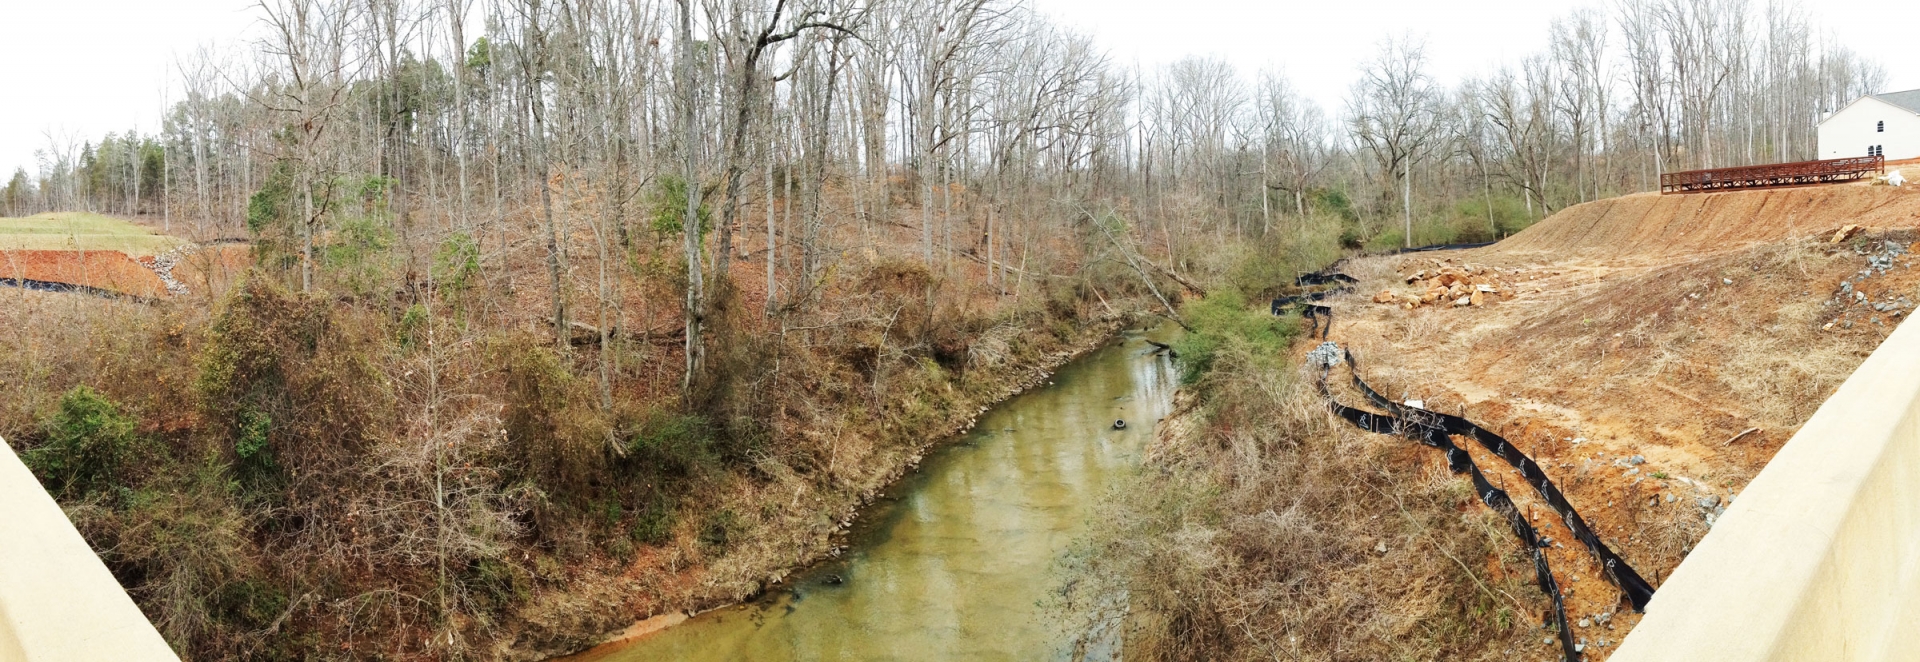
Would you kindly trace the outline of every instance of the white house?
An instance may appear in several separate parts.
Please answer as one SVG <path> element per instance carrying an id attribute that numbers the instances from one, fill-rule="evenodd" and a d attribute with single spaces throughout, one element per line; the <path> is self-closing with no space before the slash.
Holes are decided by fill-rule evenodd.
<path id="1" fill-rule="evenodd" d="M 1820 159 L 1880 155 L 1890 160 L 1920 158 L 1920 89 L 1864 96 L 1823 119 L 1818 126 L 1818 153 Z"/>

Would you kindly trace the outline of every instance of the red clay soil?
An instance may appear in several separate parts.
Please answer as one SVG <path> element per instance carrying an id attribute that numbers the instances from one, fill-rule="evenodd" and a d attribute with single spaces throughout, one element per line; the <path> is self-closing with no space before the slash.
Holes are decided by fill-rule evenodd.
<path id="1" fill-rule="evenodd" d="M 1900 187 L 1862 183 L 1831 186 L 1693 194 L 1640 193 L 1571 206 L 1497 245 L 1477 252 L 1476 256 L 1528 256 L 1558 260 L 1574 257 L 1597 259 L 1641 258 L 1656 261 L 1677 255 L 1716 252 L 1832 231 L 1848 223 L 1879 229 L 1920 227 L 1920 186 Z"/>
<path id="2" fill-rule="evenodd" d="M 0 250 L 0 278 L 34 280 L 87 286 L 137 296 L 157 298 L 169 295 L 164 284 L 150 268 L 121 252 L 106 251 Z"/>

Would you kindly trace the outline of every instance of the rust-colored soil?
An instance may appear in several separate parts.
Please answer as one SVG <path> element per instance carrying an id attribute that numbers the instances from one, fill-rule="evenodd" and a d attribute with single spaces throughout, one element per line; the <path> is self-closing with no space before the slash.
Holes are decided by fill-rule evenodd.
<path id="1" fill-rule="evenodd" d="M 1423 400 L 1425 407 L 1463 415 L 1500 433 L 1537 460 L 1608 543 L 1657 587 L 1708 530 L 1713 519 L 1853 370 L 1920 301 L 1920 270 L 1914 270 L 1920 191 L 1852 184 L 1832 187 L 1682 196 L 1637 195 L 1573 207 L 1496 246 L 1471 252 L 1369 258 L 1347 263 L 1345 271 L 1361 280 L 1353 293 L 1337 297 L 1332 339 L 1353 348 L 1365 379 L 1390 398 Z M 1583 549 L 1511 469 L 1474 446 L 1474 457 L 1556 543 L 1549 557 L 1590 660 L 1605 660 L 1637 620 Z M 1422 285 L 1405 283 L 1407 275 L 1468 264 L 1494 271 L 1513 290 L 1480 306 L 1406 306 Z M 1846 242 L 1830 243 L 1831 229 L 1847 223 L 1876 228 Z M 1889 268 L 1862 276 L 1876 256 Z M 1399 296 L 1376 304 L 1383 289 Z"/>
<path id="2" fill-rule="evenodd" d="M 0 278 L 35 280 L 88 286 L 143 297 L 167 297 L 165 285 L 150 268 L 121 252 L 108 251 L 9 250 L 0 252 Z"/>
<path id="3" fill-rule="evenodd" d="M 1559 260 L 1577 256 L 1591 259 L 1656 261 L 1676 256 L 1718 252 L 1755 244 L 1830 232 L 1847 223 L 1874 228 L 1920 228 L 1920 186 L 1895 187 L 1858 183 L 1841 185 L 1718 193 L 1664 195 L 1646 192 L 1572 206 L 1479 254 Z M 1920 175 L 1920 167 L 1905 169 L 1908 176 Z"/>

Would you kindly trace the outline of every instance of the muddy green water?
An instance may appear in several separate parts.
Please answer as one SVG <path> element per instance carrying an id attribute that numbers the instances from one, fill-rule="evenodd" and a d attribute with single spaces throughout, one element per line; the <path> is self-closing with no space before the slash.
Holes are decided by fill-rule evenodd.
<path id="1" fill-rule="evenodd" d="M 1155 422 L 1169 412 L 1178 375 L 1168 359 L 1150 354 L 1139 333 L 1130 333 L 1058 370 L 1053 384 L 1015 397 L 985 414 L 972 432 L 931 456 L 860 517 L 847 552 L 833 562 L 817 566 L 761 601 L 709 612 L 604 656 L 595 654 L 596 662 L 742 660 L 769 662 L 792 660 L 1064 660 L 1070 653 L 1059 617 L 1045 605 L 1061 584 L 1058 563 L 1073 540 L 1087 530 L 1093 506 L 1114 483 L 1137 465 Z M 1110 429 L 1116 418 L 1129 423 L 1123 431 Z"/>

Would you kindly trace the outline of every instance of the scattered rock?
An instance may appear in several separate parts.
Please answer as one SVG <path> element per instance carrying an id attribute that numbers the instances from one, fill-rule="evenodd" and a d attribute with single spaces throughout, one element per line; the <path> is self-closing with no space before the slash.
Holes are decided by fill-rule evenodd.
<path id="1" fill-rule="evenodd" d="M 1723 285 L 1732 285 L 1733 281 L 1728 278 L 1723 278 L 1722 281 Z"/>
<path id="2" fill-rule="evenodd" d="M 1716 508 L 1720 503 L 1720 498 L 1715 495 L 1709 495 L 1697 498 L 1696 502 L 1700 507 L 1708 509 Z"/>
<path id="3" fill-rule="evenodd" d="M 1641 455 L 1633 455 L 1628 459 L 1628 463 L 1635 466 L 1643 464 L 1646 462 L 1645 458 Z"/>
<path id="4" fill-rule="evenodd" d="M 1382 290 L 1373 297 L 1373 301 L 1376 303 L 1393 303 L 1397 297 L 1391 290 Z"/>
<path id="5" fill-rule="evenodd" d="M 1591 620 L 1584 618 L 1578 622 L 1578 626 L 1584 628 L 1591 627 Z"/>
<path id="6" fill-rule="evenodd" d="M 1331 342 L 1323 342 L 1307 354 L 1307 359 L 1310 365 L 1328 368 L 1340 364 L 1343 360 L 1343 353 L 1338 344 Z"/>
<path id="7" fill-rule="evenodd" d="M 1514 290 L 1504 280 L 1508 274 L 1502 269 L 1481 265 L 1459 263 L 1452 259 L 1443 260 L 1432 259 L 1426 261 L 1432 268 L 1423 268 L 1401 275 L 1404 282 L 1423 289 L 1419 295 L 1409 295 L 1396 301 L 1404 308 L 1414 308 L 1424 305 L 1441 305 L 1443 301 L 1454 306 L 1485 305 L 1496 300 L 1491 297 L 1511 298 Z M 1388 303 L 1385 291 L 1375 298 L 1379 303 Z"/>
<path id="8" fill-rule="evenodd" d="M 1383 554 L 1387 552 L 1387 547 L 1383 540 L 1375 544 L 1374 550 L 1378 553 Z"/>
<path id="9" fill-rule="evenodd" d="M 1846 241 L 1856 235 L 1864 229 L 1860 226 L 1855 224 L 1847 224 L 1841 228 L 1834 234 L 1829 243 L 1836 244 Z"/>

